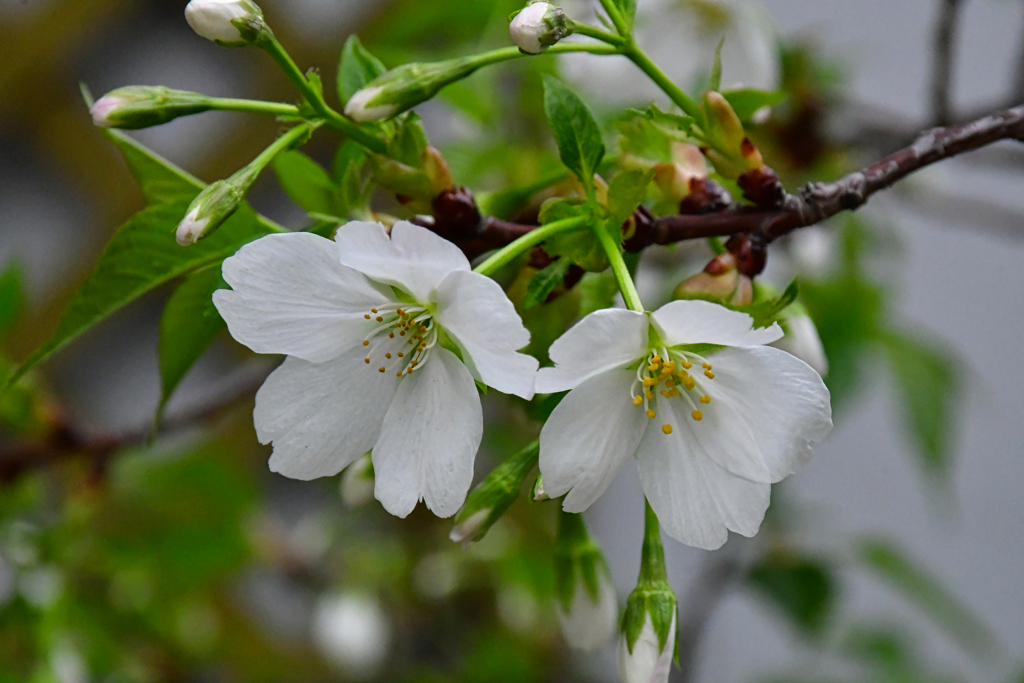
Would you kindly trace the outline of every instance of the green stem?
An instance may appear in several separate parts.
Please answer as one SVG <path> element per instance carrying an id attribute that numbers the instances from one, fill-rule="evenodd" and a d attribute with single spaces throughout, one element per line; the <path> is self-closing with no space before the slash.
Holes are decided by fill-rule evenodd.
<path id="1" fill-rule="evenodd" d="M 608 232 L 603 225 L 599 224 L 594 228 L 598 238 L 607 256 L 626 305 L 630 310 L 641 312 L 645 311 L 621 252 L 619 246 Z"/>
<path id="2" fill-rule="evenodd" d="M 277 116 L 300 116 L 299 107 L 282 103 L 270 102 L 256 100 L 225 98 L 210 98 L 210 107 L 214 110 L 276 115 Z"/>
<path id="3" fill-rule="evenodd" d="M 280 153 L 293 147 L 305 136 L 309 135 L 320 126 L 321 122 L 305 122 L 290 129 L 279 137 L 256 157 L 247 167 L 259 173 Z"/>
<path id="4" fill-rule="evenodd" d="M 620 36 L 586 24 L 576 22 L 572 22 L 573 33 L 593 38 L 612 45 L 621 46 L 625 44 L 626 40 Z"/>
<path id="5" fill-rule="evenodd" d="M 614 0 L 601 0 L 602 6 L 616 28 L 622 36 L 627 38 L 631 36 L 629 29 L 623 17 L 619 12 Z"/>
<path id="6" fill-rule="evenodd" d="M 628 58 L 655 82 L 670 98 L 678 106 L 688 115 L 700 121 L 701 116 L 700 111 L 696 103 L 681 89 L 665 75 L 663 71 L 654 63 L 640 47 L 633 42 L 629 47 L 623 50 L 623 54 Z"/>
<path id="7" fill-rule="evenodd" d="M 521 58 L 540 56 L 523 53 L 516 47 L 505 47 L 478 54 L 466 58 L 465 63 L 472 66 L 473 70 L 494 64 Z M 566 43 L 562 42 L 550 47 L 542 54 L 547 55 L 580 52 L 602 55 L 613 55 L 621 53 L 621 49 L 613 45 L 598 45 L 587 43 Z M 613 38 L 610 34 L 606 34 Z"/>
<path id="8" fill-rule="evenodd" d="M 311 84 L 285 49 L 273 35 L 269 39 L 258 43 L 278 64 L 299 89 L 303 96 L 316 112 L 324 118 L 328 126 L 358 142 L 372 151 L 381 154 L 386 153 L 386 146 L 384 142 L 355 123 L 336 112 L 327 105 L 322 96 Z"/>
<path id="9" fill-rule="evenodd" d="M 585 227 L 588 220 L 586 217 L 579 216 L 552 222 L 532 230 L 501 249 L 474 269 L 475 272 L 485 275 L 489 275 L 510 262 L 527 250 L 543 242 L 553 236 L 561 233 Z"/>
<path id="10" fill-rule="evenodd" d="M 645 528 L 641 559 L 641 565 L 638 586 L 647 583 L 667 581 L 667 574 L 659 520 L 645 497 Z"/>

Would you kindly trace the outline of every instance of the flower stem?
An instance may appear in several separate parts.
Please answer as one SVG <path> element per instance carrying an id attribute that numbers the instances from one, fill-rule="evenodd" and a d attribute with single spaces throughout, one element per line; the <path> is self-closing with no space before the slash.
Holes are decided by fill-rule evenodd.
<path id="1" fill-rule="evenodd" d="M 667 573 L 658 517 L 651 507 L 649 502 L 645 497 L 645 529 L 642 549 L 640 574 L 638 584 L 667 581 Z"/>
<path id="2" fill-rule="evenodd" d="M 300 116 L 299 108 L 293 105 L 281 103 L 255 100 L 227 98 L 210 98 L 211 109 L 222 111 L 234 111 L 247 113 L 268 114 L 279 116 Z"/>
<path id="3" fill-rule="evenodd" d="M 572 22 L 573 33 L 576 34 L 593 38 L 612 45 L 621 46 L 625 44 L 626 40 L 620 36 L 589 25 L 577 22 Z"/>
<path id="4" fill-rule="evenodd" d="M 645 311 L 619 247 L 603 225 L 598 224 L 595 228 L 595 232 L 607 256 L 626 305 L 630 310 L 641 312 Z"/>
<path id="5" fill-rule="evenodd" d="M 372 151 L 381 154 L 386 154 L 386 146 L 384 142 L 361 127 L 330 108 L 324 100 L 322 94 L 314 88 L 285 49 L 273 35 L 267 40 L 260 42 L 260 46 L 273 58 L 298 88 L 312 108 L 324 118 L 328 126 L 356 141 Z"/>
<path id="6" fill-rule="evenodd" d="M 628 58 L 647 75 L 668 95 L 670 99 L 688 115 L 700 120 L 701 114 L 697 104 L 664 73 L 634 41 L 623 49 L 622 54 Z"/>
<path id="7" fill-rule="evenodd" d="M 600 0 L 603 8 L 620 34 L 624 37 L 630 37 L 630 31 L 624 19 L 620 13 L 616 5 L 614 0 Z"/>
<path id="8" fill-rule="evenodd" d="M 510 262 L 527 250 L 541 243 L 555 235 L 584 227 L 588 221 L 588 217 L 578 216 L 555 221 L 539 227 L 520 237 L 497 252 L 474 269 L 475 272 L 485 275 L 489 275 Z"/>
<path id="9" fill-rule="evenodd" d="M 263 170 L 278 154 L 299 144 L 304 136 L 309 136 L 322 122 L 305 122 L 290 129 L 279 137 L 248 164 L 247 168 L 254 169 L 257 173 Z"/>

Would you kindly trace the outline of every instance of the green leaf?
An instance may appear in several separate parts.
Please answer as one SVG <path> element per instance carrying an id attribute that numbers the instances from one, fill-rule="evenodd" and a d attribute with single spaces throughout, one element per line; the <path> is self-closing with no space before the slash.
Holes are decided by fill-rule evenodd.
<path id="1" fill-rule="evenodd" d="M 882 346 L 889 360 L 893 378 L 903 401 L 903 406 L 923 464 L 931 471 L 942 473 L 948 469 L 950 437 L 955 426 L 954 399 L 958 392 L 959 379 L 955 370 L 955 360 L 919 341 L 905 336 L 890 333 L 882 337 Z"/>
<path id="2" fill-rule="evenodd" d="M 835 582 L 830 570 L 825 564 L 815 559 L 785 552 L 781 553 L 771 553 L 762 558 L 748 573 L 747 582 L 753 589 L 776 604 L 797 627 L 809 635 L 818 635 L 822 633 L 835 603 L 836 593 Z"/>
<path id="3" fill-rule="evenodd" d="M 535 274 L 530 280 L 523 306 L 527 310 L 545 301 L 554 288 L 562 282 L 568 272 L 571 262 L 567 259 L 558 259 Z"/>
<path id="4" fill-rule="evenodd" d="M 563 164 L 574 172 L 591 194 L 593 190 L 593 176 L 605 154 L 605 149 L 598 126 L 591 112 L 580 98 L 559 80 L 549 75 L 544 75 L 544 109 L 553 131 Z"/>
<path id="5" fill-rule="evenodd" d="M 567 198 L 555 197 L 544 201 L 540 209 L 538 216 L 541 225 L 545 225 L 560 220 L 581 216 L 586 213 L 586 206 L 583 200 L 578 198 Z"/>
<path id="6" fill-rule="evenodd" d="M 608 193 L 608 208 L 610 216 L 615 219 L 621 224 L 626 221 L 645 198 L 648 186 L 654 175 L 654 170 L 650 169 L 646 171 L 635 169 L 622 172 L 616 175 L 609 184 Z"/>
<path id="7" fill-rule="evenodd" d="M 614 5 L 616 6 L 626 25 L 627 33 L 631 35 L 634 23 L 637 7 L 637 0 L 613 0 Z"/>
<path id="8" fill-rule="evenodd" d="M 21 265 L 18 261 L 12 261 L 0 275 L 0 337 L 10 331 L 23 310 L 25 302 L 24 287 L 24 274 Z"/>
<path id="9" fill-rule="evenodd" d="M 747 123 L 757 111 L 767 106 L 772 106 L 783 100 L 787 94 L 783 91 L 770 92 L 754 89 L 739 89 L 722 93 L 742 122 Z"/>
<path id="10" fill-rule="evenodd" d="M 754 327 L 767 327 L 778 320 L 780 314 L 787 308 L 796 301 L 799 294 L 798 280 L 794 279 L 780 295 L 776 298 L 754 304 L 741 310 L 748 313 L 754 320 Z"/>
<path id="11" fill-rule="evenodd" d="M 273 168 L 282 187 L 291 199 L 309 213 L 339 215 L 337 193 L 339 189 L 330 175 L 318 164 L 302 152 L 292 150 L 278 154 L 273 161 Z"/>
<path id="12" fill-rule="evenodd" d="M 352 35 L 347 39 L 341 54 L 337 78 L 337 87 L 340 100 L 345 103 L 359 90 L 368 83 L 388 71 L 382 62 L 365 49 L 356 35 Z"/>
<path id="13" fill-rule="evenodd" d="M 722 74 L 722 69 L 721 52 L 726 38 L 723 36 L 718 43 L 715 52 L 709 83 L 709 90 L 716 92 L 720 90 Z"/>
<path id="14" fill-rule="evenodd" d="M 865 564 L 905 598 L 924 612 L 969 654 L 983 658 L 991 654 L 994 643 L 990 630 L 945 587 L 890 542 L 878 539 L 869 539 L 861 544 L 859 555 Z"/>
<path id="15" fill-rule="evenodd" d="M 420 118 L 414 112 L 406 115 L 393 137 L 388 142 L 388 155 L 393 159 L 413 168 L 422 168 L 424 159 L 424 153 L 429 143 Z"/>
<path id="16" fill-rule="evenodd" d="M 227 286 L 222 279 L 220 265 L 212 265 L 190 276 L 175 290 L 165 306 L 160 323 L 159 353 L 162 394 L 156 418 L 158 424 L 165 405 L 184 376 L 226 325 L 212 302 L 212 292 Z"/>
<path id="17" fill-rule="evenodd" d="M 8 380 L 8 386 L 23 374 L 112 313 L 160 285 L 198 268 L 216 263 L 231 255 L 242 245 L 266 233 L 252 209 L 244 204 L 220 229 L 207 238 L 189 247 L 182 247 L 175 242 L 172 233 L 187 209 L 187 204 L 151 206 L 138 213 L 119 228 L 101 256 L 94 272 L 72 299 L 55 335 L 29 356 Z"/>
<path id="18" fill-rule="evenodd" d="M 374 187 L 368 174 L 364 172 L 367 161 L 367 153 L 361 145 L 351 140 L 346 140 L 339 147 L 334 157 L 333 166 L 334 179 L 339 187 L 338 199 L 340 203 L 339 209 L 345 211 L 340 216 L 346 219 L 354 213 L 357 216 L 370 214 L 369 203 Z"/>
<path id="19" fill-rule="evenodd" d="M 691 117 L 662 111 L 654 104 L 644 110 L 631 109 L 627 111 L 628 117 L 619 120 L 615 127 L 620 135 L 618 142 L 621 152 L 629 152 L 637 156 L 657 162 L 667 162 L 672 160 L 671 147 L 674 142 L 694 143 L 691 133 L 695 120 Z"/>
<path id="20" fill-rule="evenodd" d="M 123 155 L 148 204 L 163 204 L 188 203 L 206 186 L 203 182 L 170 162 L 120 131 L 104 130 L 105 135 L 116 145 Z"/>

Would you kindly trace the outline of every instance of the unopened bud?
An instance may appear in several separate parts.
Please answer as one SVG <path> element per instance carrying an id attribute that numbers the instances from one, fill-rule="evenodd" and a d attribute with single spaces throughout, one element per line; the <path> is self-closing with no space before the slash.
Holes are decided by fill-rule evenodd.
<path id="1" fill-rule="evenodd" d="M 368 452 L 344 469 L 340 483 L 340 492 L 343 504 L 349 508 L 360 507 L 374 498 L 374 473 L 370 454 Z"/>
<path id="2" fill-rule="evenodd" d="M 238 47 L 253 44 L 270 34 L 269 28 L 265 23 L 261 9 L 252 0 L 191 0 L 185 9 L 185 16 L 188 23 L 197 34 L 220 45 L 228 47 Z"/>
<path id="3" fill-rule="evenodd" d="M 183 246 L 189 246 L 214 231 L 238 209 L 256 175 L 245 168 L 227 179 L 217 181 L 207 186 L 191 203 L 185 216 L 176 229 L 176 241 Z"/>
<path id="4" fill-rule="evenodd" d="M 762 168 L 763 160 L 760 153 L 747 136 L 740 120 L 725 97 L 717 92 L 711 91 L 705 94 L 703 106 L 706 121 L 705 138 L 708 147 L 705 151 L 707 157 L 721 174 L 734 180 L 748 171 Z"/>
<path id="5" fill-rule="evenodd" d="M 411 63 L 402 65 L 383 74 L 352 95 L 345 107 L 344 114 L 356 122 L 368 122 L 388 119 L 412 108 L 430 99 L 445 86 L 468 76 L 487 62 L 476 56 L 429 63 Z"/>
<path id="6" fill-rule="evenodd" d="M 526 478 L 537 464 L 539 449 L 539 443 L 535 441 L 493 470 L 479 485 L 470 492 L 464 504 L 455 517 L 455 523 L 449 537 L 452 541 L 464 544 L 482 539 L 493 524 L 497 522 L 517 498 Z"/>
<path id="7" fill-rule="evenodd" d="M 676 615 L 673 607 L 669 628 L 664 639 L 659 635 L 650 614 L 646 614 L 642 626 L 638 631 L 636 637 L 632 639 L 624 632 L 620 639 L 617 654 L 618 673 L 621 683 L 667 683 L 673 658 L 676 634 Z M 627 618 L 630 610 L 627 606 Z"/>
<path id="8" fill-rule="evenodd" d="M 735 257 L 729 253 L 724 253 L 711 260 L 702 272 L 692 276 L 678 285 L 673 294 L 673 299 L 701 299 L 736 305 L 746 305 L 751 302 L 753 294 L 752 282 L 750 278 L 740 274 L 737 269 Z"/>
<path id="9" fill-rule="evenodd" d="M 564 635 L 570 647 L 590 651 L 598 649 L 611 640 L 615 633 L 618 620 L 618 608 L 615 591 L 606 562 L 599 548 L 587 532 L 581 515 L 560 511 L 558 536 L 554 553 L 556 588 L 556 613 Z"/>
<path id="10" fill-rule="evenodd" d="M 201 94 L 184 91 L 173 90 L 162 86 L 127 86 L 112 91 L 95 102 L 89 111 L 95 125 L 104 128 L 137 129 L 163 124 L 178 117 L 208 111 L 211 107 L 209 98 Z"/>
<path id="11" fill-rule="evenodd" d="M 543 478 L 543 474 L 539 472 L 531 489 L 531 497 L 533 501 L 540 502 L 550 500 L 550 497 L 544 489 Z"/>
<path id="12" fill-rule="evenodd" d="M 510 24 L 510 36 L 521 52 L 528 54 L 539 54 L 573 32 L 572 24 L 566 17 L 563 9 L 546 2 L 541 1 L 531 3 L 516 14 Z"/>
<path id="13" fill-rule="evenodd" d="M 427 204 L 425 208 L 429 211 L 429 206 L 438 195 L 453 188 L 452 176 L 446 161 L 439 151 L 428 145 L 423 151 L 418 167 L 411 166 L 384 155 L 369 153 L 369 159 L 374 181 L 382 187 L 395 193 L 403 204 L 409 204 L 412 200 Z"/>

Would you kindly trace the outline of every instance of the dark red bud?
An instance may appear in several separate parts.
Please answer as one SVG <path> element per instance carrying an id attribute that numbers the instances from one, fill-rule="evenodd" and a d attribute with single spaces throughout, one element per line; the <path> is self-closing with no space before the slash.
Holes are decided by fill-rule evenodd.
<path id="1" fill-rule="evenodd" d="M 732 203 L 732 198 L 728 191 L 721 185 L 713 180 L 705 178 L 691 178 L 689 182 L 689 193 L 680 202 L 679 214 L 688 215 L 699 215 L 716 212 L 726 208 Z"/>
<path id="2" fill-rule="evenodd" d="M 624 241 L 623 246 L 627 252 L 635 253 L 652 244 L 654 240 L 653 230 L 656 220 L 649 210 L 641 204 L 634 212 L 631 218 L 623 224 L 624 235 L 628 235 L 628 231 L 632 228 L 632 234 Z"/>
<path id="3" fill-rule="evenodd" d="M 738 234 L 731 237 L 726 244 L 726 249 L 732 254 L 736 261 L 737 272 L 751 278 L 755 277 L 763 271 L 766 264 L 767 254 L 767 239 L 762 232 L 747 234 Z"/>
<path id="4" fill-rule="evenodd" d="M 434 232 L 452 241 L 464 240 L 476 234 L 480 227 L 482 218 L 472 193 L 464 187 L 458 187 L 439 193 L 430 204 L 435 218 Z"/>
<path id="5" fill-rule="evenodd" d="M 763 167 L 746 172 L 739 176 L 737 183 L 744 192 L 745 197 L 761 208 L 775 208 L 781 206 L 785 199 L 786 193 L 776 173 L 770 167 L 764 166 Z"/>

